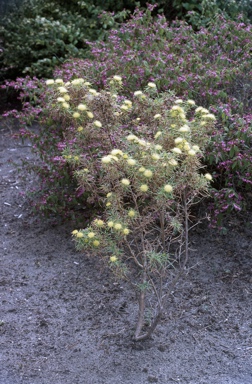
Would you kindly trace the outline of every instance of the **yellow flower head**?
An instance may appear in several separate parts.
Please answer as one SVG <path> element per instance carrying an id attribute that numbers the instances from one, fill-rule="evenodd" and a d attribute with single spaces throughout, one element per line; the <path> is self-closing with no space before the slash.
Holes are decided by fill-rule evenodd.
<path id="1" fill-rule="evenodd" d="M 130 209 L 128 213 L 128 215 L 131 219 L 132 218 L 136 216 L 136 212 L 132 209 Z"/>
<path id="2" fill-rule="evenodd" d="M 119 223 L 115 223 L 114 226 L 115 230 L 121 230 L 122 229 L 122 225 Z"/>
<path id="3" fill-rule="evenodd" d="M 130 108 L 132 106 L 132 102 L 131 101 L 126 99 L 125 101 L 124 99 L 124 104 L 128 105 Z"/>
<path id="4" fill-rule="evenodd" d="M 184 150 L 189 151 L 191 148 L 188 142 L 185 142 L 184 147 L 183 145 Z"/>
<path id="5" fill-rule="evenodd" d="M 194 149 L 197 153 L 200 149 L 198 145 L 197 145 L 193 145 L 192 147 L 193 151 Z"/>
<path id="6" fill-rule="evenodd" d="M 84 128 L 81 126 L 80 125 L 77 129 L 78 133 L 79 132 L 83 131 Z"/>
<path id="7" fill-rule="evenodd" d="M 181 132 L 189 132 L 190 130 L 189 126 L 187 125 L 182 126 L 179 130 Z"/>
<path id="8" fill-rule="evenodd" d="M 70 100 L 70 96 L 67 94 L 66 93 L 63 97 L 65 101 L 69 101 Z"/>
<path id="9" fill-rule="evenodd" d="M 188 152 L 188 155 L 193 156 L 195 156 L 196 152 L 192 149 L 191 148 Z"/>
<path id="10" fill-rule="evenodd" d="M 161 134 L 162 136 L 162 132 L 160 131 L 159 131 L 155 134 L 154 138 L 157 139 Z"/>
<path id="11" fill-rule="evenodd" d="M 162 150 L 163 147 L 160 145 L 155 145 L 155 149 L 158 150 Z"/>
<path id="12" fill-rule="evenodd" d="M 121 82 L 122 81 L 122 77 L 117 75 L 116 75 L 112 77 L 114 78 L 113 79 L 116 81 Z"/>
<path id="13" fill-rule="evenodd" d="M 118 162 L 119 161 L 117 156 L 111 155 L 107 155 L 110 156 L 114 161 Z"/>
<path id="14" fill-rule="evenodd" d="M 107 193 L 106 197 L 108 198 L 112 196 L 112 193 L 110 192 L 108 193 Z"/>
<path id="15" fill-rule="evenodd" d="M 134 92 L 134 96 L 138 96 L 143 95 L 143 92 L 139 90 Z"/>
<path id="16" fill-rule="evenodd" d="M 123 153 L 121 150 L 117 149 L 113 149 L 111 152 L 111 155 L 116 156 L 117 155 L 121 155 L 122 157 Z"/>
<path id="17" fill-rule="evenodd" d="M 130 231 L 128 228 L 124 228 L 123 230 L 123 234 L 126 235 L 127 235 L 131 232 Z"/>
<path id="18" fill-rule="evenodd" d="M 57 100 L 59 102 L 64 102 L 65 100 L 65 98 L 63 97 L 58 97 Z"/>
<path id="19" fill-rule="evenodd" d="M 80 113 L 78 112 L 74 112 L 73 115 L 74 118 L 79 118 L 80 117 Z"/>
<path id="20" fill-rule="evenodd" d="M 89 232 L 87 236 L 89 237 L 87 238 L 91 238 L 90 239 L 95 237 L 95 233 L 93 232 Z"/>
<path id="21" fill-rule="evenodd" d="M 181 99 L 177 99 L 175 102 L 175 104 L 182 104 L 183 102 L 183 100 Z"/>
<path id="22" fill-rule="evenodd" d="M 98 227 L 103 227 L 105 223 L 104 222 L 104 221 L 100 219 L 96 219 L 95 221 L 94 219 L 94 224 Z"/>
<path id="23" fill-rule="evenodd" d="M 107 225 L 109 228 L 113 228 L 114 226 L 114 222 L 112 221 L 108 221 Z"/>
<path id="24" fill-rule="evenodd" d="M 84 79 L 78 78 L 79 79 L 75 79 L 71 81 L 71 84 L 76 85 L 78 85 L 84 82 Z"/>
<path id="25" fill-rule="evenodd" d="M 78 232 L 76 235 L 77 238 L 83 238 L 84 236 L 82 232 Z"/>
<path id="26" fill-rule="evenodd" d="M 138 139 L 137 138 L 135 135 L 131 134 L 127 136 L 127 140 L 129 141 L 133 141 Z"/>
<path id="27" fill-rule="evenodd" d="M 48 79 L 47 81 L 46 79 L 46 85 L 51 85 L 55 83 L 56 82 L 52 79 Z"/>
<path id="28" fill-rule="evenodd" d="M 181 154 L 183 152 L 177 147 L 176 147 L 172 149 L 173 152 L 177 154 Z"/>
<path id="29" fill-rule="evenodd" d="M 195 101 L 190 99 L 186 101 L 188 102 L 187 103 L 192 106 L 196 105 L 195 104 Z"/>
<path id="30" fill-rule="evenodd" d="M 58 89 L 60 93 L 66 93 L 69 91 L 64 87 L 59 87 Z"/>
<path id="31" fill-rule="evenodd" d="M 168 193 L 172 192 L 173 188 L 170 184 L 166 184 L 164 187 L 164 191 Z"/>
<path id="32" fill-rule="evenodd" d="M 102 123 L 100 121 L 96 120 L 95 120 L 93 124 L 97 127 L 100 127 L 98 128 L 102 127 Z"/>
<path id="33" fill-rule="evenodd" d="M 159 160 L 160 159 L 160 155 L 156 153 L 155 153 L 151 155 L 152 159 L 155 160 Z"/>
<path id="34" fill-rule="evenodd" d="M 82 111 L 87 110 L 87 106 L 84 104 L 79 104 L 77 108 L 78 110 Z"/>
<path id="35" fill-rule="evenodd" d="M 93 243 L 94 246 L 97 247 L 101 244 L 100 243 L 98 240 L 94 240 Z"/>
<path id="36" fill-rule="evenodd" d="M 140 167 L 138 171 L 142 173 L 146 170 L 144 167 Z"/>
<path id="37" fill-rule="evenodd" d="M 136 160 L 132 159 L 128 159 L 127 162 L 128 164 L 132 166 L 136 165 Z"/>
<path id="38" fill-rule="evenodd" d="M 174 167 L 176 167 L 177 164 L 178 166 L 178 162 L 174 159 L 172 159 L 167 162 Z"/>
<path id="39" fill-rule="evenodd" d="M 119 259 L 115 256 L 111 256 L 110 259 L 111 262 L 113 263 L 117 261 Z"/>
<path id="40" fill-rule="evenodd" d="M 90 111 L 89 112 L 88 110 L 87 115 L 91 120 L 94 116 L 93 113 Z"/>
<path id="41" fill-rule="evenodd" d="M 65 102 L 63 102 L 62 105 L 65 109 L 69 109 L 70 107 L 69 103 Z"/>
<path id="42" fill-rule="evenodd" d="M 147 169 L 146 169 L 143 174 L 145 177 L 150 178 L 153 176 L 153 172 L 151 170 Z"/>
<path id="43" fill-rule="evenodd" d="M 94 95 L 98 94 L 96 93 L 98 92 L 94 89 L 90 88 L 89 90 L 89 94 L 90 93 Z"/>
<path id="44" fill-rule="evenodd" d="M 159 119 L 161 116 L 161 114 L 155 114 L 154 117 L 154 119 Z"/>
<path id="45" fill-rule="evenodd" d="M 184 109 L 181 107 L 177 105 L 173 106 L 171 109 L 173 112 L 184 113 Z"/>
<path id="46" fill-rule="evenodd" d="M 143 139 L 137 139 L 137 143 L 141 146 L 148 147 L 146 146 L 150 146 L 150 143 Z"/>
<path id="47" fill-rule="evenodd" d="M 107 207 L 111 206 L 111 202 L 107 202 L 106 204 L 106 208 Z"/>
<path id="48" fill-rule="evenodd" d="M 203 176 L 208 180 L 211 181 L 212 179 L 212 178 L 211 174 L 207 173 Z"/>
<path id="49" fill-rule="evenodd" d="M 129 108 L 127 105 L 123 104 L 120 108 L 123 110 L 127 111 Z"/>
<path id="50" fill-rule="evenodd" d="M 72 235 L 77 235 L 78 234 L 78 230 L 73 230 L 72 233 Z"/>
<path id="51" fill-rule="evenodd" d="M 149 188 L 148 185 L 144 184 L 143 183 L 140 187 L 140 190 L 143 192 L 147 192 Z"/>
<path id="52" fill-rule="evenodd" d="M 211 113 L 204 115 L 203 117 L 208 120 L 211 120 L 215 121 L 216 120 L 216 116 L 215 118 L 214 114 L 209 114 Z"/>
<path id="53" fill-rule="evenodd" d="M 125 178 L 124 177 L 121 181 L 121 183 L 125 186 L 129 186 L 130 184 L 130 180 L 129 180 Z"/>
<path id="54" fill-rule="evenodd" d="M 175 144 L 179 144 L 183 142 L 185 140 L 183 138 L 179 137 L 174 140 Z"/>
<path id="55" fill-rule="evenodd" d="M 102 163 L 107 164 L 111 162 L 112 160 L 111 156 L 107 155 L 109 156 L 105 156 L 101 159 Z"/>
<path id="56" fill-rule="evenodd" d="M 156 84 L 152 82 L 149 82 L 148 85 L 148 87 L 152 88 L 156 88 Z"/>

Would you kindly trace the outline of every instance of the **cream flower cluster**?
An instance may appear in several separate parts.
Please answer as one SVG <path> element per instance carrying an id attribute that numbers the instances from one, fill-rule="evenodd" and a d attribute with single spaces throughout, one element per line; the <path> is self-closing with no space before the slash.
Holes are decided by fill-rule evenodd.
<path id="1" fill-rule="evenodd" d="M 83 239 L 85 243 L 94 247 L 98 247 L 100 244 L 100 240 L 98 240 L 97 235 L 96 233 L 91 230 L 86 231 L 80 230 L 75 230 L 71 232 L 73 233 L 72 234 L 77 240 Z"/>
<path id="2" fill-rule="evenodd" d="M 70 109 L 70 104 L 68 103 L 70 100 L 69 90 L 67 88 L 70 86 L 83 86 L 87 88 L 89 93 L 93 96 L 97 96 L 100 94 L 95 89 L 91 88 L 89 88 L 91 84 L 83 79 L 84 78 L 79 78 L 73 80 L 69 82 L 64 83 L 62 79 L 55 79 L 57 80 L 50 79 L 46 80 L 46 84 L 48 85 L 52 85 L 54 84 L 58 86 L 57 90 L 62 96 L 57 97 L 57 101 L 61 104 L 62 108 L 66 109 Z M 95 118 L 93 112 L 88 110 L 87 105 L 83 103 L 80 103 L 77 107 L 77 111 L 73 111 L 72 115 L 74 119 L 79 119 L 83 116 L 81 116 L 81 112 L 85 112 L 87 117 L 91 119 Z M 95 122 L 94 120 L 94 125 L 99 128 L 102 127 L 102 123 L 100 121 L 96 120 Z"/>

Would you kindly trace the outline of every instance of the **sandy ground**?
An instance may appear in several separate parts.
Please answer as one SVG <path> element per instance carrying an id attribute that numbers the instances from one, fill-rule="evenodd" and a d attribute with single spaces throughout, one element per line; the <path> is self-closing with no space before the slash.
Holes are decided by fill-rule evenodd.
<path id="1" fill-rule="evenodd" d="M 54 226 L 31 215 L 27 200 L 19 192 L 27 191 L 34 180 L 28 175 L 23 179 L 24 172 L 19 173 L 12 162 L 20 164 L 23 157 L 32 159 L 29 144 L 15 141 L 11 136 L 17 128 L 2 120 L 0 124 L 0 200 L 1 204 L 0 249 L 0 384 L 145 384 L 149 383 L 170 384 L 252 384 L 252 307 L 251 303 L 252 283 L 252 212 L 247 212 L 242 217 L 231 220 L 228 234 L 224 236 L 207 228 L 196 228 L 191 239 L 191 254 L 187 276 L 181 281 L 167 302 L 167 311 L 151 340 L 135 343 L 131 338 L 137 314 L 137 307 L 133 293 L 126 284 L 116 283 L 108 272 L 103 270 L 93 259 L 75 251 L 70 235 L 72 224 Z"/>

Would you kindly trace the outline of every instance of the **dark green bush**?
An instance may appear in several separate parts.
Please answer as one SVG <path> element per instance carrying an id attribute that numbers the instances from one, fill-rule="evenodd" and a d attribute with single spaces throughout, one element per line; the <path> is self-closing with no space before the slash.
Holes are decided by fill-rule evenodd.
<path id="1" fill-rule="evenodd" d="M 0 40 L 2 47 L 0 51 L 0 78 L 14 78 L 19 75 L 24 74 L 35 75 L 41 77 L 50 77 L 55 66 L 64 62 L 66 58 L 73 57 L 85 57 L 88 46 L 87 47 L 86 40 L 95 40 L 104 38 L 107 28 L 116 27 L 118 21 L 122 21 L 127 14 L 127 11 L 122 11 L 115 14 L 109 13 L 101 15 L 104 10 L 109 10 L 108 4 L 103 5 L 101 1 L 94 2 L 90 0 L 85 2 L 76 0 L 69 2 L 58 0 L 51 1 L 47 0 L 42 2 L 39 0 L 24 0 L 22 6 L 7 14 L 2 20 L 0 30 Z"/>
<path id="2" fill-rule="evenodd" d="M 241 13 L 244 21 L 252 21 L 252 5 L 251 1 L 247 0 L 186 0 L 160 0 L 155 2 L 158 4 L 159 12 L 163 12 L 167 20 L 173 20 L 176 18 L 185 20 L 190 23 L 196 30 L 202 26 L 207 26 L 219 13 L 235 21 Z"/>

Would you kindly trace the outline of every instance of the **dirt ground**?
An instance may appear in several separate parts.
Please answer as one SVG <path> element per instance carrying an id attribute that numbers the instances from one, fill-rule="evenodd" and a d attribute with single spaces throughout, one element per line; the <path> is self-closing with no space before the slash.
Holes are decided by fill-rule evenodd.
<path id="1" fill-rule="evenodd" d="M 0 123 L 0 198 L 1 202 L 0 251 L 0 384 L 145 384 L 149 383 L 170 384 L 252 384 L 252 307 L 251 303 L 252 283 L 252 212 L 247 212 L 241 217 L 232 220 L 227 235 L 222 235 L 206 227 L 197 227 L 191 237 L 191 255 L 186 278 L 181 281 L 167 302 L 167 311 L 151 340 L 135 343 L 131 337 L 137 313 L 137 304 L 132 293 L 126 284 L 115 283 L 111 276 L 84 254 L 76 252 L 70 234 L 73 227 L 69 224 L 54 226 L 31 215 L 27 200 L 20 192 L 27 191 L 34 180 L 28 175 L 24 180 L 12 162 L 21 164 L 21 158 L 32 158 L 29 143 L 16 142 L 11 136 L 17 128 L 3 119 Z"/>

